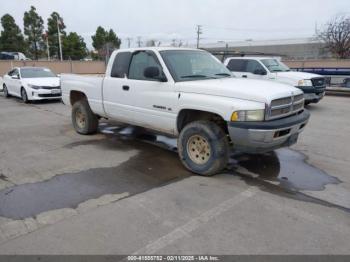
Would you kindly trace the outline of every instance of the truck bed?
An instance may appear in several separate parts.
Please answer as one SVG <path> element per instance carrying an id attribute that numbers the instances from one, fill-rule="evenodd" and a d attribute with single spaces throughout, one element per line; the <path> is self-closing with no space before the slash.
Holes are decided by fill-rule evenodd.
<path id="1" fill-rule="evenodd" d="M 74 92 L 79 92 L 85 93 L 87 97 L 92 111 L 101 116 L 105 116 L 105 112 L 103 108 L 102 88 L 103 86 L 104 75 L 90 76 L 85 76 L 74 74 L 61 74 L 61 80 L 62 98 L 63 102 L 67 105 L 71 105 L 70 96 L 71 91 L 74 90 Z"/>

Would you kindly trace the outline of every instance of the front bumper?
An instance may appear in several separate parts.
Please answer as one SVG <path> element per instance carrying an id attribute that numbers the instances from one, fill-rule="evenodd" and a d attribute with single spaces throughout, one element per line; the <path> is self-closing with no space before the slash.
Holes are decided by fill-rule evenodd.
<path id="1" fill-rule="evenodd" d="M 304 92 L 304 96 L 305 102 L 310 103 L 316 103 L 318 102 L 324 97 L 325 93 L 325 87 L 318 87 L 318 88 L 311 86 L 295 86 L 300 89 Z"/>
<path id="2" fill-rule="evenodd" d="M 296 143 L 298 138 L 299 133 L 301 133 L 309 120 L 310 114 L 306 109 L 303 112 L 297 115 L 291 116 L 281 119 L 269 121 L 257 122 L 228 122 L 228 130 L 235 149 L 247 153 L 260 153 L 272 151 L 278 148 L 292 145 Z"/>
<path id="3" fill-rule="evenodd" d="M 304 93 L 304 96 L 305 102 L 312 103 L 317 103 L 324 97 L 325 93 L 325 91 L 324 91 L 320 93 Z"/>
<path id="4" fill-rule="evenodd" d="M 61 89 L 31 89 L 28 98 L 31 100 L 38 100 L 55 99 L 61 99 L 62 93 L 61 94 Z"/>

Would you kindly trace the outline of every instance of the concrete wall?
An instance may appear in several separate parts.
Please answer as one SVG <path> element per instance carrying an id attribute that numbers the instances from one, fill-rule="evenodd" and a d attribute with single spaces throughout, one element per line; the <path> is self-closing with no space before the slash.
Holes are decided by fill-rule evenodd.
<path id="1" fill-rule="evenodd" d="M 21 66 L 30 66 L 45 67 L 49 68 L 54 72 L 58 74 L 61 73 L 91 74 L 105 74 L 105 63 L 101 61 L 62 61 L 64 62 L 56 61 L 12 61 L 4 60 L 0 62 L 0 74 L 1 76 L 8 72 L 11 68 Z M 294 68 L 350 68 L 350 59 L 345 60 L 325 59 L 320 59 L 316 60 L 283 60 L 289 67 Z"/>
<path id="2" fill-rule="evenodd" d="M 9 71 L 14 67 L 30 66 L 43 67 L 51 68 L 50 69 L 57 74 L 62 73 L 90 74 L 105 74 L 105 63 L 101 61 L 62 61 L 64 62 L 58 61 L 16 61 L 2 60 L 0 63 L 0 75 L 3 75 Z"/>

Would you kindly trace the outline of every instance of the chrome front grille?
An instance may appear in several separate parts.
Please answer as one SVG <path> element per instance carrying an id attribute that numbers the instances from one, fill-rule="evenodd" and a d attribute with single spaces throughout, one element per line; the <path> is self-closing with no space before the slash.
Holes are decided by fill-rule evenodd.
<path id="1" fill-rule="evenodd" d="M 302 110 L 304 109 L 304 97 L 303 93 L 298 95 L 292 96 L 276 99 L 271 101 L 271 104 L 268 108 L 267 114 L 266 116 L 267 120 L 270 120 L 280 118 L 297 113 Z"/>

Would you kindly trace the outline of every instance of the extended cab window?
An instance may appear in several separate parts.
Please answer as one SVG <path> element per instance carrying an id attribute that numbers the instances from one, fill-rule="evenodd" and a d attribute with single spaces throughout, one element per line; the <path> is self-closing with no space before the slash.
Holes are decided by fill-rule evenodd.
<path id="1" fill-rule="evenodd" d="M 247 60 L 245 72 L 249 72 L 253 74 L 256 74 L 260 72 L 266 72 L 266 70 L 264 68 L 258 61 L 254 60 Z"/>
<path id="2" fill-rule="evenodd" d="M 111 77 L 120 78 L 124 78 L 128 73 L 129 63 L 130 65 L 131 53 L 129 52 L 121 52 L 117 54 L 114 60 L 111 71 Z"/>
<path id="3" fill-rule="evenodd" d="M 231 59 L 228 64 L 227 67 L 230 71 L 237 72 L 246 72 L 246 63 L 247 61 L 243 59 Z"/>
<path id="4" fill-rule="evenodd" d="M 129 79 L 142 80 L 147 80 L 154 81 L 154 79 L 150 79 L 145 77 L 144 74 L 144 70 L 148 67 L 158 67 L 161 72 L 163 70 L 158 62 L 158 61 L 153 54 L 149 51 L 143 51 L 135 53 L 132 57 L 131 62 L 130 64 L 128 77 Z"/>

